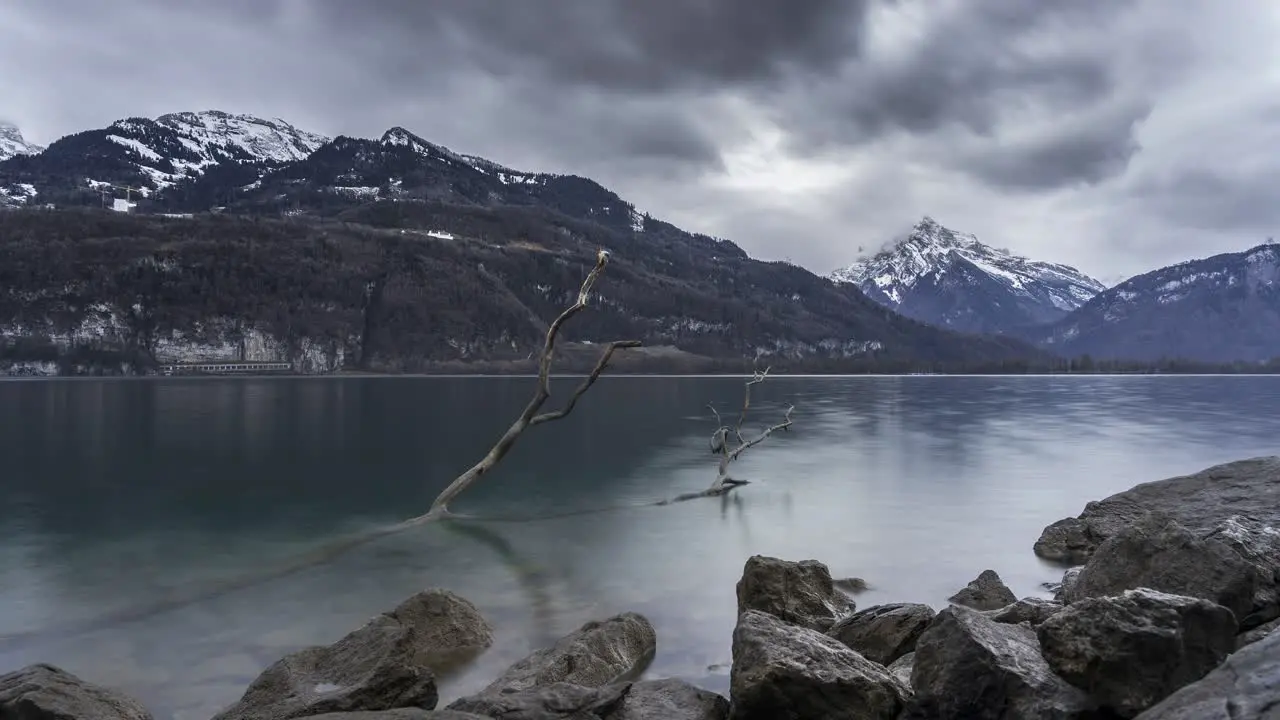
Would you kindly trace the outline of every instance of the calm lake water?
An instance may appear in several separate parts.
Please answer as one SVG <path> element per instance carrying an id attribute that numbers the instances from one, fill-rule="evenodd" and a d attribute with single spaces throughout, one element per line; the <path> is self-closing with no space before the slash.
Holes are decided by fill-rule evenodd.
<path id="1" fill-rule="evenodd" d="M 205 718 L 237 698 L 259 671 L 283 654 L 307 645 L 331 642 L 423 587 L 444 586 L 472 599 L 494 622 L 499 640 L 474 668 L 443 683 L 444 702 L 483 684 L 509 662 L 592 619 L 631 609 L 646 614 L 658 628 L 659 648 L 649 676 L 679 676 L 725 692 L 735 611 L 734 586 L 750 554 L 823 560 L 836 576 L 862 576 L 874 587 L 858 604 L 916 600 L 937 606 L 986 567 L 996 569 L 1019 595 L 1037 594 L 1062 571 L 1036 560 L 1030 548 L 1045 524 L 1080 511 L 1084 503 L 1147 481 L 1280 450 L 1280 377 L 924 377 L 774 378 L 757 389 L 751 428 L 776 420 L 792 401 L 796 426 L 744 454 L 736 474 L 754 482 L 732 496 L 661 507 L 626 507 L 705 487 L 715 477 L 708 400 L 730 415 L 742 402 L 740 378 L 604 378 L 567 420 L 531 429 L 502 465 L 456 502 L 454 510 L 490 520 L 417 528 L 298 572 L 220 594 L 238 580 L 284 564 L 336 537 L 421 513 L 443 485 L 482 455 L 528 399 L 528 378 L 397 378 L 0 381 L 0 636 L 19 635 L 0 645 L 0 673 L 42 660 L 136 695 L 160 717 Z M 153 613 L 164 598 L 195 600 Z"/>

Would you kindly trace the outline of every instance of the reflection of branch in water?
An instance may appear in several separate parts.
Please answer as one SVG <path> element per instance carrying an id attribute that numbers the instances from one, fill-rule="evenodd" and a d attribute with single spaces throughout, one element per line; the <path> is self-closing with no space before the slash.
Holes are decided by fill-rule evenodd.
<path id="1" fill-rule="evenodd" d="M 534 638 L 536 647 L 555 641 L 554 632 L 555 606 L 550 593 L 547 573 L 522 558 L 511 543 L 494 531 L 475 523 L 464 522 L 455 518 L 446 520 L 441 523 L 444 529 L 466 536 L 492 549 L 502 562 L 512 573 L 530 601 L 534 623 L 534 633 L 529 634 Z"/>

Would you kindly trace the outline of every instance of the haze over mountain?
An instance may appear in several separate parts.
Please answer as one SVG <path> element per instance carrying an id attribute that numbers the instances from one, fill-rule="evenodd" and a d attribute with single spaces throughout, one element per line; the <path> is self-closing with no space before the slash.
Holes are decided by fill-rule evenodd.
<path id="1" fill-rule="evenodd" d="M 8 121 L 0 120 L 0 161 L 4 160 L 19 154 L 34 154 L 39 152 L 44 148 L 26 140 L 18 127 Z"/>
<path id="2" fill-rule="evenodd" d="M 981 243 L 974 235 L 950 230 L 926 215 L 907 234 L 880 251 L 831 274 L 832 280 L 857 285 L 868 297 L 907 316 L 941 327 L 967 332 L 1002 333 L 1021 327 L 1039 325 L 1057 320 L 1084 304 L 1105 286 L 1070 266 L 1031 260 Z"/>

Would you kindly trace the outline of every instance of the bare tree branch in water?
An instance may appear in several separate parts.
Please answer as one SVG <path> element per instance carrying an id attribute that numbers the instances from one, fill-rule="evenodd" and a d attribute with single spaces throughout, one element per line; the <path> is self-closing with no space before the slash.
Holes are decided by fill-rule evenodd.
<path id="1" fill-rule="evenodd" d="M 744 437 L 742 427 L 750 407 L 752 386 L 764 382 L 768 375 L 769 367 L 762 371 L 757 370 L 745 384 L 744 391 L 744 400 L 736 424 L 732 427 L 725 425 L 719 413 L 711 403 L 707 404 L 715 415 L 718 426 L 712 437 L 711 452 L 720 454 L 717 477 L 708 490 L 708 494 L 720 494 L 742 485 L 748 484 L 749 481 L 734 478 L 729 474 L 730 464 L 748 449 L 762 442 L 775 432 L 781 430 L 786 431 L 793 424 L 792 417 L 795 405 L 789 405 L 784 414 L 783 421 L 766 428 L 755 437 L 749 440 Z"/>
<path id="2" fill-rule="evenodd" d="M 561 409 L 539 414 L 543 406 L 550 397 L 549 380 L 556 340 L 563 324 L 586 307 L 592 288 L 608 262 L 609 254 L 603 249 L 598 252 L 596 263 L 581 285 L 577 301 L 558 316 L 548 328 L 540 358 L 538 378 L 534 394 L 520 415 L 482 459 L 458 477 L 438 495 L 424 519 L 441 517 L 448 514 L 448 504 L 477 480 L 497 465 L 510 450 L 523 432 L 529 427 L 564 418 L 570 414 L 583 394 L 588 391 L 605 369 L 614 353 L 620 349 L 639 347 L 642 343 L 637 340 L 612 341 L 606 346 L 591 374 L 579 385 Z"/>

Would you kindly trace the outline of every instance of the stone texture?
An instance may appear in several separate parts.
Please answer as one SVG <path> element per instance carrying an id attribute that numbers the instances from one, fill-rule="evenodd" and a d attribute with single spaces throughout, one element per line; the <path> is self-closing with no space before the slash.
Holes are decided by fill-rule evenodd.
<path id="1" fill-rule="evenodd" d="M 814 559 L 795 562 L 771 557 L 756 555 L 746 561 L 743 574 L 736 587 L 739 615 L 748 610 L 765 612 L 787 622 L 821 632 L 827 631 L 835 622 L 856 609 L 853 601 L 835 589 L 828 567 Z"/>
<path id="2" fill-rule="evenodd" d="M 1049 618 L 1063 610 L 1064 606 L 1061 602 L 1035 597 L 1026 597 L 997 610 L 989 611 L 984 611 L 984 615 L 998 623 L 1015 624 L 1024 623 L 1032 627 L 1037 627 Z"/>
<path id="3" fill-rule="evenodd" d="M 1223 664 L 1200 680 L 1177 691 L 1156 705 L 1137 716 L 1137 720 L 1277 720 L 1280 716 L 1280 633 L 1273 632 L 1265 638 L 1230 655 Z"/>
<path id="4" fill-rule="evenodd" d="M 860 611 L 837 622 L 827 634 L 874 662 L 884 665 L 888 665 L 904 655 L 913 651 L 917 640 L 936 615 L 935 611 L 927 605 L 912 603 L 901 603 L 876 606 Z"/>
<path id="5" fill-rule="evenodd" d="M 1016 602 L 1017 598 L 1014 594 L 1003 582 L 997 573 L 993 570 L 988 569 L 983 571 L 978 577 L 954 595 L 949 598 L 950 602 L 977 610 L 996 610 Z"/>
<path id="6" fill-rule="evenodd" d="M 551 684 L 494 693 L 484 693 L 460 699 L 449 705 L 448 710 L 467 712 L 500 720 L 604 720 L 619 707 L 630 686 L 629 682 L 592 688 L 561 682 Z"/>
<path id="7" fill-rule="evenodd" d="M 217 715 L 215 720 L 282 720 L 335 712 L 374 711 L 402 708 L 434 709 L 438 698 L 434 671 L 481 652 L 492 643 L 492 629 L 475 607 L 468 601 L 446 590 L 427 590 L 412 597 L 390 612 L 378 616 L 332 645 L 307 648 L 287 656 L 270 666 L 250 685 L 240 700 Z"/>
<path id="8" fill-rule="evenodd" d="M 893 676 L 899 680 L 905 687 L 912 688 L 911 676 L 914 664 L 915 653 L 911 652 L 904 655 L 891 663 L 887 668 Z"/>
<path id="9" fill-rule="evenodd" d="M 912 720 L 1079 720 L 1090 717 L 1093 707 L 1085 693 L 1054 674 L 1042 656 L 1035 632 L 1026 626 L 996 623 L 979 612 L 960 606 L 951 606 L 941 611 L 918 641 L 911 676 L 914 699 L 904 718 Z"/>
<path id="10" fill-rule="evenodd" d="M 119 692 L 87 682 L 68 672 L 49 664 L 36 664 L 0 676 L 0 718 L 7 720 L 152 720 L 152 714 L 137 701 Z"/>
<path id="11" fill-rule="evenodd" d="M 728 720 L 730 708 L 729 701 L 720 695 L 695 687 L 684 681 L 672 679 L 635 682 L 619 704 L 604 720 Z"/>
<path id="12" fill-rule="evenodd" d="M 566 683 L 592 688 L 605 686 L 635 675 L 651 659 L 656 648 L 656 633 L 649 620 L 637 613 L 624 613 L 599 621 L 591 621 L 558 641 L 551 647 L 538 650 L 514 664 L 501 676 L 480 692 L 486 694 L 515 690 L 525 690 L 557 683 Z"/>
<path id="13" fill-rule="evenodd" d="M 892 720 L 898 716 L 911 692 L 882 666 L 870 661 L 833 639 L 816 631 L 787 623 L 768 613 L 748 610 L 741 614 L 733 634 L 731 681 L 731 717 L 735 720 L 776 720 L 788 718 L 821 718 L 825 720 Z"/>
<path id="14" fill-rule="evenodd" d="M 1143 588 L 1127 591 L 1120 597 L 1088 598 L 1073 604 L 1041 625 L 1037 633 L 1044 659 L 1057 674 L 1088 693 L 1102 707 L 1128 719 L 1184 686 L 1201 678 L 1219 665 L 1234 648 L 1237 625 L 1234 615 L 1225 608 L 1205 600 L 1162 593 Z"/>

